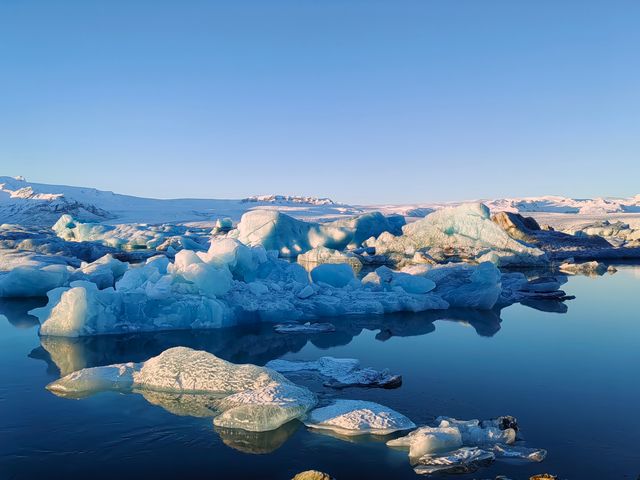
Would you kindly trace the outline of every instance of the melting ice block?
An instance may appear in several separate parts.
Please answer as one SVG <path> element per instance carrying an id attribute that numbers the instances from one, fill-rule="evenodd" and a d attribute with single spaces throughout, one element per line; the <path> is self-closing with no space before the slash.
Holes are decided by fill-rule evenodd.
<path id="1" fill-rule="evenodd" d="M 399 431 L 415 428 L 415 424 L 405 416 L 389 408 L 374 402 L 355 400 L 344 400 L 340 399 L 327 406 L 316 409 L 310 412 L 304 421 L 305 425 L 312 428 L 323 430 L 329 430 L 342 435 L 351 436 L 366 434 L 384 435 Z"/>
<path id="2" fill-rule="evenodd" d="M 249 364 L 243 365 L 233 364 L 204 351 L 198 351 L 183 347 L 173 347 L 141 364 L 129 363 L 83 369 L 68 375 L 48 385 L 49 390 L 61 396 L 75 396 L 86 395 L 106 390 L 152 392 L 219 395 L 220 399 L 214 404 L 220 414 L 214 418 L 214 425 L 229 428 L 240 428 L 251 431 L 270 431 L 295 418 L 299 418 L 315 405 L 317 399 L 308 389 L 294 384 L 280 374 L 270 369 Z"/>
<path id="3" fill-rule="evenodd" d="M 359 360 L 348 358 L 321 357 L 317 360 L 308 362 L 300 361 L 291 361 L 279 359 L 268 362 L 266 366 L 281 373 L 310 372 L 317 372 L 321 375 L 331 380 L 327 385 L 335 387 L 358 386 L 376 386 L 386 388 L 394 388 L 400 386 L 402 381 L 401 376 L 390 374 L 388 370 L 379 371 L 371 368 L 361 368 Z"/>

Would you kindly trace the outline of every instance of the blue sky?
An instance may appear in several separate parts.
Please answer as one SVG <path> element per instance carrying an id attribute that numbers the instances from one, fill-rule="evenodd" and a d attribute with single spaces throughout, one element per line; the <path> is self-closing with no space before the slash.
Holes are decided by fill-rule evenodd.
<path id="1" fill-rule="evenodd" d="M 377 1 L 322 0 L 268 1 L 57 1 L 3 0 L 0 4 L 0 174 L 25 176 L 32 181 L 89 186 L 125 193 L 163 198 L 176 197 L 235 198 L 252 194 L 273 193 L 319 195 L 353 203 L 412 202 L 546 194 L 585 196 L 640 194 L 640 1 L 505 0 Z"/>

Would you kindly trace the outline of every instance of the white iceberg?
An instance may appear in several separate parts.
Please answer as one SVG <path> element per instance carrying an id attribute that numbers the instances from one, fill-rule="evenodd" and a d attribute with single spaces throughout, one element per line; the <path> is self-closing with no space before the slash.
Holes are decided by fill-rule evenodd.
<path id="1" fill-rule="evenodd" d="M 478 203 L 470 203 L 454 207 L 447 207 L 429 214 L 425 218 L 402 227 L 402 235 L 398 236 L 387 233 L 380 235 L 377 240 L 367 242 L 369 246 L 374 246 L 378 254 L 398 253 L 410 257 L 414 256 L 417 251 L 425 250 L 434 257 L 436 250 L 442 261 L 451 258 L 460 260 L 477 262 L 490 261 L 500 266 L 515 266 L 541 265 L 547 262 L 546 254 L 541 250 L 531 247 L 512 238 L 499 226 L 491 221 L 489 209 L 485 205 Z"/>
<path id="2" fill-rule="evenodd" d="M 219 400 L 214 407 L 221 413 L 213 419 L 215 425 L 227 428 L 239 428 L 250 431 L 271 431 L 291 420 L 302 416 L 317 403 L 314 394 L 304 387 L 295 385 L 280 374 L 269 369 L 248 364 L 236 365 L 221 359 L 207 352 L 194 350 L 184 347 L 173 347 L 141 364 L 129 363 L 83 369 L 68 375 L 48 385 L 49 390 L 61 396 L 83 396 L 106 390 L 173 393 L 219 395 Z"/>
<path id="3" fill-rule="evenodd" d="M 346 436 L 351 436 L 367 434 L 380 435 L 386 435 L 398 431 L 413 429 L 415 425 L 412 421 L 403 415 L 389 408 L 374 402 L 355 400 L 346 400 L 340 399 L 327 406 L 312 410 L 304 420 L 305 425 L 311 428 L 322 430 L 328 430 Z"/>
<path id="4" fill-rule="evenodd" d="M 268 250 L 277 250 L 282 257 L 295 257 L 314 248 L 323 246 L 331 249 L 342 250 L 349 246 L 356 247 L 370 237 L 376 237 L 383 232 L 394 232 L 399 233 L 399 227 L 403 222 L 403 218 L 397 216 L 387 217 L 378 212 L 372 212 L 349 219 L 335 221 L 321 224 L 299 220 L 275 210 L 258 209 L 247 212 L 243 215 L 237 226 L 237 230 L 230 233 L 243 243 L 250 246 L 261 245 Z"/>

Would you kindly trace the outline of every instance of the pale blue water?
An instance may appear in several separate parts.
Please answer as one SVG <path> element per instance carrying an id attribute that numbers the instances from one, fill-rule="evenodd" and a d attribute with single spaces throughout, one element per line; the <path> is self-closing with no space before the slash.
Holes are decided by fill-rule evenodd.
<path id="1" fill-rule="evenodd" d="M 640 423 L 640 267 L 622 266 L 616 275 L 595 278 L 572 277 L 563 289 L 578 298 L 568 303 L 567 313 L 547 313 L 516 304 L 499 313 L 454 312 L 455 320 L 442 319 L 443 314 L 390 316 L 385 318 L 335 319 L 339 332 L 308 337 L 273 334 L 270 326 L 194 333 L 169 333 L 131 337 L 111 337 L 40 343 L 34 319 L 23 314 L 31 305 L 0 303 L 0 311 L 11 320 L 0 322 L 0 479 L 65 478 L 158 478 L 289 478 L 298 471 L 314 468 L 329 472 L 337 478 L 416 478 L 405 453 L 387 448 L 382 441 L 369 438 L 351 442 L 309 431 L 295 421 L 270 434 L 215 431 L 211 419 L 175 415 L 135 394 L 102 393 L 82 400 L 60 399 L 43 388 L 64 370 L 144 359 L 177 344 L 208 350 L 230 361 L 260 363 L 279 357 L 310 360 L 323 355 L 361 358 L 362 364 L 403 374 L 403 386 L 397 390 L 363 389 L 332 390 L 321 387 L 320 395 L 373 400 L 400 411 L 420 425 L 441 414 L 461 418 L 486 418 L 503 414 L 516 415 L 529 446 L 547 448 L 549 457 L 541 464 L 497 461 L 490 467 L 460 478 L 490 478 L 503 473 L 517 480 L 544 471 L 572 479 L 636 479 L 640 473 L 640 449 L 637 441 Z"/>

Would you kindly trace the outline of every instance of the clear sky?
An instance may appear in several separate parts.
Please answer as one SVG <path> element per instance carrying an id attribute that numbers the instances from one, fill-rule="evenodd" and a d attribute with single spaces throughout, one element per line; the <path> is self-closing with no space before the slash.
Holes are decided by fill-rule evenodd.
<path id="1" fill-rule="evenodd" d="M 585 197 L 640 194 L 640 3 L 636 0 L 477 0 L 403 1 L 299 0 L 217 1 L 109 0 L 1 0 L 0 5 L 0 175 L 23 175 L 32 181 L 88 186 L 142 196 L 228 198 L 267 193 L 318 195 L 352 203 L 413 202 L 550 194 Z"/>

